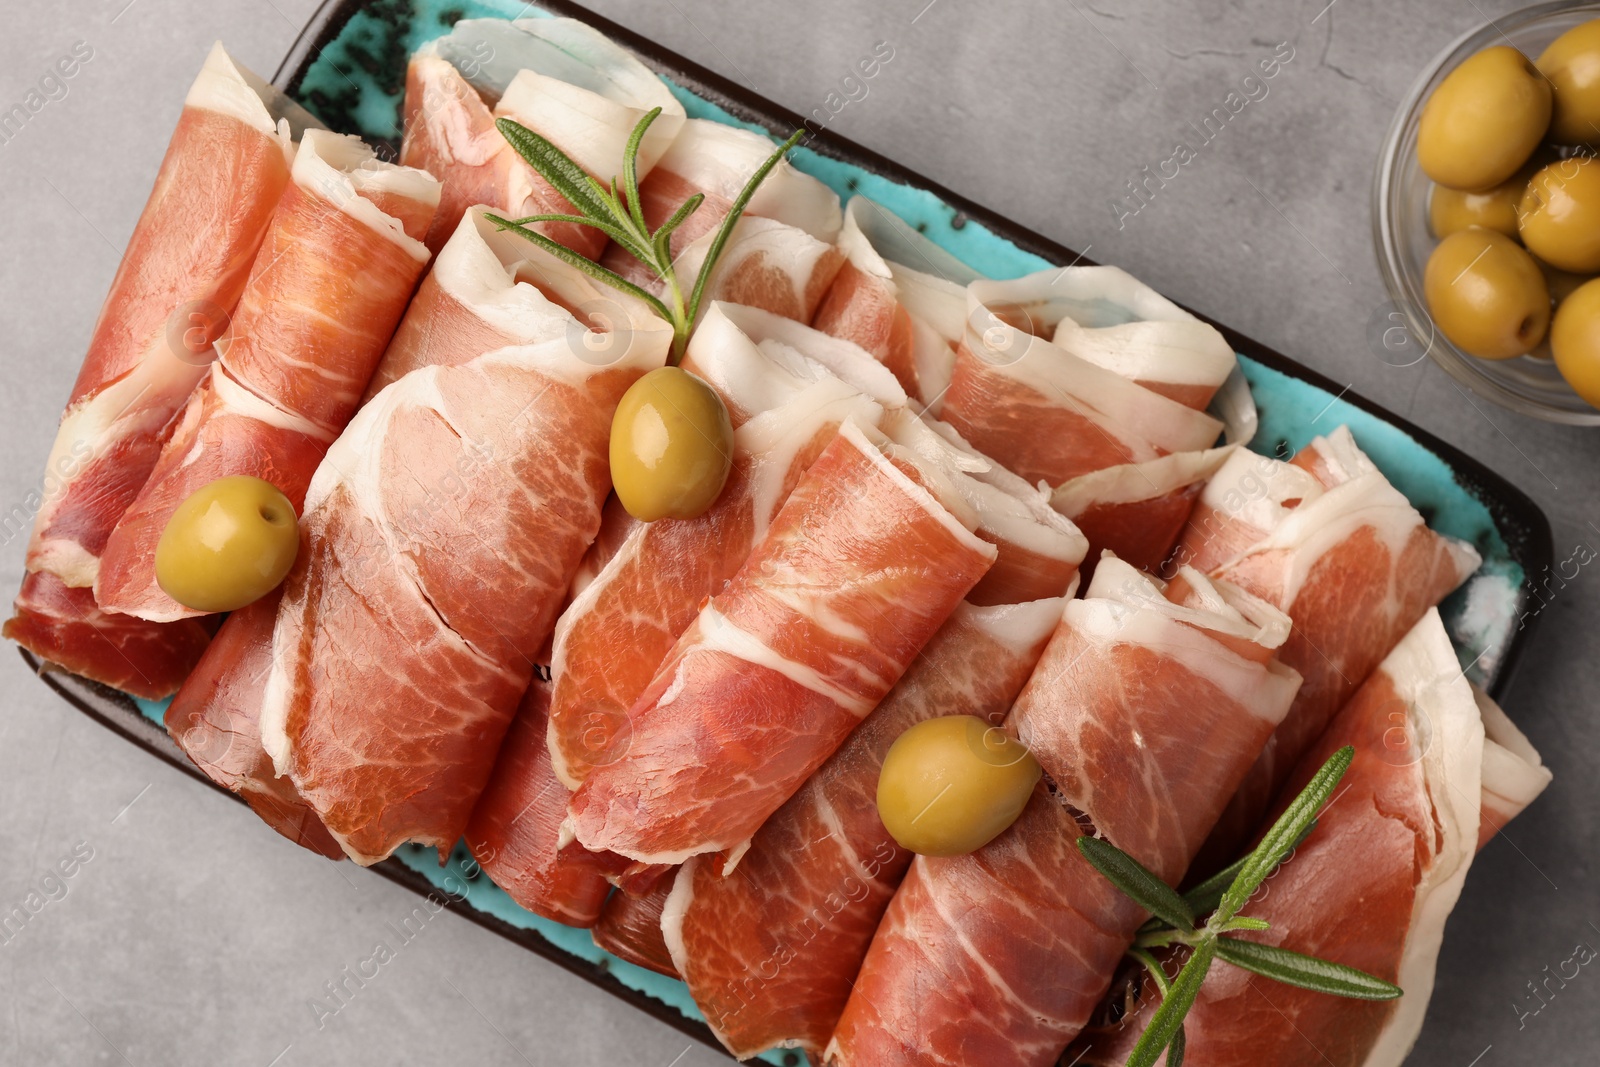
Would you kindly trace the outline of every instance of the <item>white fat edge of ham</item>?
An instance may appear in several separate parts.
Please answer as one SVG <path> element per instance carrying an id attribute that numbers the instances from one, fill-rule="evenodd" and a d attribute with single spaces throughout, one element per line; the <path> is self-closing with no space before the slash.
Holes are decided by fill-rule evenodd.
<path id="1" fill-rule="evenodd" d="M 963 601 L 951 617 L 982 634 L 996 645 L 1014 655 L 1023 655 L 1047 637 L 1059 624 L 1066 606 L 1074 597 L 1078 579 L 1075 575 L 1074 585 L 1061 596 L 1025 602 L 982 606 Z"/>
<path id="2" fill-rule="evenodd" d="M 882 427 L 890 438 L 936 466 L 977 515 L 977 529 L 991 533 L 1000 540 L 1045 557 L 1080 564 L 1089 549 L 1087 539 L 1069 519 L 1051 507 L 1040 492 L 1027 486 L 1023 480 L 967 445 L 952 426 L 932 423 L 906 409 L 887 412 Z"/>
<path id="3" fill-rule="evenodd" d="M 1474 684 L 1473 692 L 1485 730 L 1485 737 L 1481 781 L 1484 810 L 1493 813 L 1496 830 L 1531 804 L 1552 781 L 1552 772 L 1543 764 L 1541 756 L 1528 739 L 1497 704 Z"/>
<path id="4" fill-rule="evenodd" d="M 974 532 L 980 523 L 979 513 L 956 488 L 955 479 L 965 474 L 958 463 L 944 457 L 920 455 L 911 449 L 894 441 L 876 428 L 847 424 L 841 428 L 840 435 L 850 439 L 877 467 L 881 472 L 946 527 L 960 544 L 975 551 L 992 562 L 996 554 L 995 547 L 977 536 Z M 928 486 L 920 485 L 891 462 L 890 456 L 916 468 Z"/>
<path id="5" fill-rule="evenodd" d="M 220 41 L 212 46 L 199 74 L 185 96 L 185 106 L 211 111 L 231 118 L 277 141 L 283 149 L 286 163 L 293 163 L 293 134 L 322 125 L 286 96 L 231 58 Z"/>
<path id="6" fill-rule="evenodd" d="M 771 359 L 785 366 L 795 366 L 797 357 L 846 382 L 886 408 L 904 407 L 910 400 L 891 372 L 863 348 L 853 343 L 824 333 L 790 319 L 758 308 L 718 301 L 712 307 Z"/>
<path id="7" fill-rule="evenodd" d="M 697 856 L 685 860 L 674 876 L 673 884 L 663 905 L 660 926 L 664 941 L 678 975 L 688 974 L 691 958 L 683 939 L 683 924 L 694 899 L 693 885 L 696 867 L 704 860 Z"/>
<path id="8" fill-rule="evenodd" d="M 855 195 L 847 205 L 844 226 L 839 238 L 839 247 L 856 267 L 866 273 L 892 283 L 898 298 L 905 302 L 905 295 L 897 291 L 907 280 L 944 294 L 960 294 L 967 285 L 982 278 L 980 274 L 882 206 L 864 196 Z M 959 337 L 961 328 L 958 324 L 951 338 Z M 962 307 L 958 305 L 955 319 L 960 320 Z M 908 305 L 908 310 L 918 314 L 920 309 Z"/>
<path id="9" fill-rule="evenodd" d="M 1330 434 L 1314 439 L 1307 447 L 1318 455 L 1336 479 L 1336 484 L 1342 484 L 1362 475 L 1376 471 L 1377 467 L 1359 447 L 1347 425 L 1342 425 Z"/>
<path id="10" fill-rule="evenodd" d="M 1364 1063 L 1364 1067 L 1399 1067 L 1417 1039 L 1433 990 L 1437 960 L 1447 919 L 1455 906 L 1477 846 L 1485 730 L 1476 699 L 1462 672 L 1437 610 L 1432 608 L 1379 666 L 1408 708 L 1411 736 L 1427 738 L 1418 781 L 1432 807 L 1438 849 L 1416 889 L 1412 917 L 1395 983 L 1405 990 Z"/>
<path id="11" fill-rule="evenodd" d="M 1155 458 L 1163 452 L 1192 451 L 1210 446 L 1224 429 L 1221 421 L 1148 389 L 1127 378 L 1084 359 L 1047 340 L 1014 327 L 989 310 L 984 293 L 1012 283 L 977 282 L 968 287 L 969 314 L 965 340 L 973 355 L 993 372 L 1011 378 L 1052 403 L 1060 404 L 1064 393 L 1068 409 L 1097 423 L 1110 437 L 1123 443 L 1138 461 Z"/>
<path id="12" fill-rule="evenodd" d="M 413 566 L 406 563 L 384 503 L 383 443 L 397 413 L 409 407 L 432 411 L 449 424 L 448 405 L 437 383 L 440 375 L 470 373 L 480 361 L 496 357 L 498 352 L 456 367 L 424 367 L 393 383 L 360 408 L 314 472 L 301 514 L 303 528 L 314 528 L 318 513 L 338 487 L 345 489 L 345 499 L 363 515 L 386 542 L 397 567 L 426 602 Z M 260 739 L 279 776 L 293 776 L 293 755 L 286 728 L 290 687 L 288 660 L 277 651 L 287 645 L 287 637 L 280 644 L 280 633 L 286 629 L 294 604 L 286 595 L 275 622 L 273 663 L 263 690 L 260 723 Z M 446 624 L 430 607 L 441 638 L 447 644 L 514 682 L 516 674 L 483 654 Z M 350 850 L 344 838 L 335 833 L 334 837 L 354 860 L 367 865 L 383 857 L 365 857 Z M 508 349 L 503 352 L 524 352 L 528 349 Z"/>
<path id="13" fill-rule="evenodd" d="M 1182 572 L 1198 590 L 1208 590 L 1205 608 L 1186 607 L 1166 600 L 1160 583 L 1108 553 L 1103 556 L 1084 599 L 1069 602 L 1063 616 L 1081 637 L 1108 649 L 1123 643 L 1155 650 L 1218 686 L 1229 698 L 1248 708 L 1253 715 L 1275 726 L 1284 716 L 1301 680 L 1299 674 L 1274 659 L 1264 665 L 1235 652 L 1209 634 L 1213 633 L 1250 640 L 1266 648 L 1276 648 L 1289 633 L 1287 621 L 1267 605 L 1255 600 L 1253 607 L 1266 610 L 1259 621 L 1239 613 L 1239 604 L 1217 592 L 1203 576 L 1186 567 Z"/>
<path id="14" fill-rule="evenodd" d="M 379 188 L 431 204 L 437 204 L 441 185 L 426 172 L 381 161 L 358 137 L 311 129 L 305 134 L 291 170 L 291 180 L 301 188 L 324 199 L 378 235 L 388 239 L 422 263 L 431 256 L 425 244 L 407 235 L 401 222 L 358 193 L 359 188 Z"/>
<path id="15" fill-rule="evenodd" d="M 1282 520 L 1259 541 L 1230 563 L 1256 554 L 1283 551 L 1282 603 L 1292 607 L 1309 574 L 1323 556 L 1364 527 L 1370 527 L 1396 561 L 1414 530 L 1424 525 L 1423 519 L 1403 494 L 1393 487 L 1381 473 L 1375 470 L 1335 487 L 1283 514 Z M 1477 568 L 1482 559 L 1473 547 L 1451 538 L 1441 537 L 1463 578 Z M 1398 577 L 1392 565 L 1387 578 L 1391 588 Z"/>
<path id="16" fill-rule="evenodd" d="M 758 543 L 783 503 L 780 498 L 787 475 L 800 452 L 821 432 L 850 423 L 876 427 L 884 416 L 884 408 L 840 379 L 830 377 L 812 384 L 783 405 L 758 414 L 734 431 L 735 450 L 754 460 L 750 480 L 753 509 L 753 543 Z"/>
<path id="17" fill-rule="evenodd" d="M 595 99 L 626 111 L 603 109 L 593 101 L 580 109 L 624 127 L 608 169 L 620 164 L 621 150 L 638 119 L 657 105 L 664 110 L 648 132 L 639 154 L 640 174 L 647 173 L 681 127 L 685 112 L 664 82 L 627 51 L 590 26 L 571 18 L 530 18 L 513 21 L 491 18 L 459 20 L 448 34 L 424 46 L 419 52 L 440 57 L 457 68 L 469 84 L 489 101 L 502 101 L 519 75 L 525 71 L 578 88 Z M 551 137 L 568 155 L 574 155 L 573 147 Z M 592 130 L 583 139 L 592 140 Z"/>
<path id="18" fill-rule="evenodd" d="M 437 256 L 430 272 L 441 290 L 513 343 L 531 343 L 571 327 L 576 321 L 567 309 L 551 301 L 535 284 L 518 278 L 519 270 L 534 268 L 530 261 L 537 248 L 508 232 L 500 231 L 484 218 L 485 209 L 480 206 L 470 209 Z"/>
<path id="19" fill-rule="evenodd" d="M 1094 505 L 1127 504 L 1151 500 L 1211 478 L 1237 449 L 1234 444 L 1198 452 L 1174 453 L 1139 464 L 1124 464 L 1089 473 L 1064 483 L 1051 493 L 1051 502 L 1054 508 L 1069 518 L 1075 518 Z"/>
<path id="20" fill-rule="evenodd" d="M 1315 477 L 1300 467 L 1244 449 L 1238 449 L 1232 453 L 1210 479 L 1201 494 L 1199 503 L 1231 519 L 1252 527 L 1262 536 L 1277 528 L 1295 508 L 1302 507 L 1321 496 L 1326 490 Z"/>
<path id="21" fill-rule="evenodd" d="M 1207 413 L 1222 423 L 1224 440 L 1228 444 L 1247 445 L 1253 440 L 1259 428 L 1259 414 L 1242 367 L 1236 365 L 1218 388 L 1207 408 Z"/>
<path id="22" fill-rule="evenodd" d="M 766 265 L 783 272 L 794 293 L 805 293 L 820 266 L 834 251 L 833 243 L 820 240 L 800 228 L 769 218 L 746 213 L 739 218 L 723 248 L 707 286 L 707 293 L 716 296 L 720 279 L 751 257 L 762 255 Z M 680 278 L 686 281 L 697 277 L 719 230 L 713 230 L 702 235 L 680 252 L 673 264 Z"/>
<path id="23" fill-rule="evenodd" d="M 1265 600 L 1231 583 L 1212 578 L 1187 565 L 1181 566 L 1177 572 L 1188 584 L 1191 600 L 1199 602 L 1197 607 L 1170 602 L 1165 595 L 1167 583 L 1133 567 L 1108 550 L 1102 550 L 1099 568 L 1086 595 L 1091 598 L 1115 601 L 1132 608 L 1151 608 L 1200 628 L 1251 641 L 1267 649 L 1277 649 L 1286 641 L 1292 629 L 1292 621 L 1286 613 Z"/>
<path id="24" fill-rule="evenodd" d="M 758 168 L 776 151 L 777 144 L 762 134 L 710 120 L 690 118 L 657 165 L 664 171 L 675 175 L 695 189 L 729 202 L 734 201 Z M 778 162 L 758 187 L 744 210 L 750 215 L 771 219 L 800 229 L 821 241 L 832 243 L 840 233 L 842 216 L 838 195 L 819 180 L 796 169 L 786 159 Z"/>
<path id="25" fill-rule="evenodd" d="M 736 428 L 759 413 L 784 405 L 813 383 L 832 376 L 826 368 L 788 346 L 762 345 L 738 324 L 748 320 L 741 306 L 713 301 L 691 335 L 681 367 L 699 376 L 714 388 L 725 403 Z"/>

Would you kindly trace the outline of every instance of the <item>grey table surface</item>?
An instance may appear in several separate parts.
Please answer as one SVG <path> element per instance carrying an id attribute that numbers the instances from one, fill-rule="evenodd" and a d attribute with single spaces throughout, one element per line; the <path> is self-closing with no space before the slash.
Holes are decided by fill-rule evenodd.
<path id="1" fill-rule="evenodd" d="M 1511 7 L 1488 0 L 1172 2 L 905 0 L 821 3 L 594 0 L 598 10 L 798 111 L 811 112 L 878 40 L 896 54 L 832 128 L 1038 231 L 1133 272 L 1165 293 L 1285 352 L 1453 442 L 1521 485 L 1550 515 L 1559 560 L 1583 543 L 1600 549 L 1600 433 L 1540 424 L 1471 399 L 1430 363 L 1395 368 L 1368 345 L 1368 323 L 1385 302 L 1370 241 L 1369 181 L 1380 138 L 1417 69 L 1454 36 Z M 591 1064 L 691 1067 L 721 1057 L 523 950 L 451 914 L 436 918 L 335 1016 L 320 1019 L 309 1003 L 413 908 L 414 897 L 371 874 L 306 855 L 255 824 L 252 815 L 154 760 L 60 702 L 6 649 L 0 664 L 0 911 L 22 902 L 69 852 L 93 855 L 17 936 L 0 942 L 0 1064 L 34 1065 Z M 315 6 L 314 0 L 79 0 L 71 5 L 7 2 L 0 44 L 0 105 L 18 101 L 80 40 L 94 55 L 0 153 L 0 335 L 4 380 L 0 501 L 7 511 L 34 487 L 99 306 L 145 198 L 188 83 L 214 38 L 254 69 L 270 74 Z M 1556 771 L 1552 789 L 1478 857 L 1448 931 L 1429 1021 L 1411 1063 L 1436 1067 L 1595 1063 L 1600 1045 L 1600 970 L 1550 982 L 1581 943 L 1600 947 L 1595 635 L 1600 629 L 1600 578 L 1587 567 L 1550 600 L 1506 704 Z M 1134 217 L 1114 208 L 1127 183 L 1171 154 L 1173 143 L 1284 41 L 1294 57 L 1237 119 Z M 8 535 L 0 556 L 0 589 L 16 588 L 26 539 Z"/>

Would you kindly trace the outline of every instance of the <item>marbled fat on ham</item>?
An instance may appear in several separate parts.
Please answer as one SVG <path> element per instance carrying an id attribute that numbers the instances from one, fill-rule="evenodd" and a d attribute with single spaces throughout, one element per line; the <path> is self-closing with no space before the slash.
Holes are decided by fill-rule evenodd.
<path id="1" fill-rule="evenodd" d="M 1288 707 L 1300 679 L 1271 657 L 1289 629 L 1285 616 L 1254 598 L 1185 570 L 1167 587 L 1109 556 L 1101 561 L 1085 600 L 1072 601 L 1006 723 L 1034 752 L 1048 776 L 1015 824 L 989 845 L 965 857 L 916 859 L 881 924 L 824 1058 L 841 1065 L 945 1064 L 1050 1065 L 1088 1019 L 1144 914 L 1083 860 L 1074 843 L 1080 833 L 1094 833 L 1125 849 L 1170 883 L 1177 881 L 1237 782 Z"/>
<path id="2" fill-rule="evenodd" d="M 174 693 L 205 647 L 211 631 L 195 622 L 157 625 L 102 610 L 91 593 L 107 538 L 154 468 L 173 421 L 215 357 L 211 345 L 225 329 L 290 174 L 290 125 L 315 121 L 229 57 L 220 44 L 213 47 L 187 98 L 155 183 L 106 299 L 47 462 L 45 488 L 29 542 L 25 583 L 3 633 L 43 658 L 91 679 L 155 700 Z"/>
<path id="3" fill-rule="evenodd" d="M 489 353 L 459 366 L 424 368 L 396 382 L 360 411 L 314 477 L 302 522 L 303 550 L 288 580 L 274 633 L 275 654 L 262 715 L 262 739 L 280 774 L 287 774 L 349 855 L 363 863 L 377 862 L 407 839 L 449 850 L 465 829 L 576 568 L 598 529 L 609 482 L 606 454 L 612 411 L 629 384 L 666 358 L 671 330 L 640 318 L 624 351 L 600 365 L 586 361 L 587 348 L 564 339 Z"/>
<path id="4" fill-rule="evenodd" d="M 202 614 L 175 601 L 157 585 L 154 562 L 156 547 L 172 513 L 191 493 L 218 478 L 249 474 L 271 482 L 298 511 L 313 473 L 326 450 L 351 417 L 428 261 L 428 252 L 417 238 L 428 229 L 440 186 L 423 172 L 379 162 L 360 140 L 316 130 L 306 134 L 284 194 L 242 296 L 221 355 L 183 413 L 150 478 L 109 537 L 94 590 L 103 608 L 165 623 Z"/>
<path id="5" fill-rule="evenodd" d="M 704 607 L 630 712 L 628 726 L 573 797 L 572 823 L 577 841 L 592 851 L 610 851 L 646 864 L 676 863 L 699 853 L 734 850 L 723 864 L 730 867 L 755 830 L 806 780 L 894 685 L 919 650 L 991 564 L 996 550 L 970 532 L 975 519 L 953 494 L 929 492 L 942 476 L 897 445 L 847 424 L 801 480 L 763 539 L 725 589 Z"/>

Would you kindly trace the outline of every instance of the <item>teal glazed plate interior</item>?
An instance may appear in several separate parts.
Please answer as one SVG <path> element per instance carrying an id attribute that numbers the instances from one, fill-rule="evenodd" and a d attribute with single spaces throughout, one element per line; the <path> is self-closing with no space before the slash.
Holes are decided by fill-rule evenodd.
<path id="1" fill-rule="evenodd" d="M 1358 442 L 1435 529 L 1473 544 L 1485 559 L 1482 569 L 1441 608 L 1467 676 L 1496 695 L 1503 693 L 1538 610 L 1531 588 L 1546 575 L 1552 558 L 1549 524 L 1535 505 L 1509 483 L 1451 446 L 1361 398 L 1334 392 L 1335 383 L 1217 323 L 1238 352 L 1262 419 L 1252 449 L 1273 456 L 1297 451 L 1316 436 L 1348 423 Z M 801 123 L 800 117 L 581 8 L 554 0 L 539 8 L 509 0 L 329 0 L 304 29 L 275 81 L 332 128 L 395 148 L 408 55 L 464 18 L 573 16 L 588 22 L 636 52 L 668 81 L 690 115 L 784 135 Z M 683 985 L 599 951 L 586 930 L 570 928 L 527 912 L 479 872 L 460 843 L 447 866 L 439 866 L 433 850 L 409 845 L 374 870 L 520 943 L 698 1039 L 716 1045 Z M 831 134 L 821 134 L 793 153 L 794 165 L 824 181 L 842 197 L 868 195 L 984 275 L 1008 279 L 1058 264 L 1090 262 L 1063 247 L 1024 230 L 866 150 Z M 75 706 L 174 765 L 205 781 L 160 728 L 166 702 L 139 701 L 72 676 L 45 673 L 44 680 Z M 796 1051 L 774 1051 L 761 1060 L 796 1067 L 803 1061 Z"/>

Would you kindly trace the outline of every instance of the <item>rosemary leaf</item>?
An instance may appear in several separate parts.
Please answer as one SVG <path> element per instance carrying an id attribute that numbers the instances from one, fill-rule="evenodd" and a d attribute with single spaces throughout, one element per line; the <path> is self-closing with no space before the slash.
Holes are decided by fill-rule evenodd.
<path id="1" fill-rule="evenodd" d="M 597 280 L 646 302 L 661 318 L 672 323 L 673 317 L 659 298 L 606 268 L 568 249 L 547 237 L 496 215 L 485 213 L 485 218 L 500 228 L 514 232 Z"/>
<path id="2" fill-rule="evenodd" d="M 1245 856 L 1218 873 L 1193 886 L 1182 895 L 1190 905 L 1196 915 L 1206 915 L 1217 908 L 1225 892 L 1237 876 L 1249 857 Z M 1296 849 L 1315 828 L 1316 823 L 1313 819 L 1290 850 Z"/>
<path id="3" fill-rule="evenodd" d="M 642 210 L 637 169 L 637 155 L 643 139 L 649 127 L 663 111 L 659 106 L 646 114 L 634 128 L 627 143 L 623 158 L 622 186 L 628 210 L 640 234 L 650 235 Z"/>
<path id="4" fill-rule="evenodd" d="M 652 239 L 658 243 L 658 248 L 668 248 L 666 241 L 687 218 L 695 212 L 703 203 L 705 198 L 703 193 L 695 193 L 678 208 L 674 213 L 655 233 Z"/>
<path id="5" fill-rule="evenodd" d="M 1360 970 L 1270 945 L 1222 936 L 1217 940 L 1217 954 L 1224 960 L 1236 966 L 1282 983 L 1314 991 L 1352 999 L 1380 1001 L 1395 999 L 1404 993 L 1399 987 Z"/>
<path id="6" fill-rule="evenodd" d="M 1217 939 L 1209 936 L 1202 939 L 1176 978 L 1126 1062 L 1126 1067 L 1152 1067 L 1165 1049 L 1173 1042 L 1182 1029 L 1184 1017 L 1192 1006 L 1216 956 Z"/>
<path id="7" fill-rule="evenodd" d="M 1168 1047 L 1167 1054 L 1166 1067 L 1181 1067 L 1184 1060 L 1186 1048 L 1186 1032 L 1181 1022 Z"/>
<path id="8" fill-rule="evenodd" d="M 632 234 L 613 223 L 602 219 L 596 219 L 583 216 L 560 214 L 538 214 L 509 221 L 514 225 L 522 227 L 535 222 L 558 222 L 589 226 L 600 230 L 623 247 L 636 258 L 645 260 L 645 256 L 641 254 Z"/>
<path id="9" fill-rule="evenodd" d="M 1353 746 L 1346 746 L 1333 754 L 1268 831 L 1256 848 L 1248 857 L 1219 903 L 1212 922 L 1223 924 L 1240 911 L 1257 888 L 1271 874 L 1307 831 L 1352 762 L 1354 755 Z"/>
<path id="10" fill-rule="evenodd" d="M 798 128 L 754 173 L 736 198 L 718 230 L 702 264 L 687 306 L 687 319 L 691 324 L 695 321 L 701 300 L 715 265 L 734 228 L 757 188 L 775 166 L 801 138 L 805 131 Z"/>
<path id="11" fill-rule="evenodd" d="M 496 127 L 522 158 L 583 215 L 593 218 L 606 218 L 614 215 L 602 197 L 597 194 L 593 179 L 553 143 L 512 119 L 502 118 L 496 120 Z"/>
<path id="12" fill-rule="evenodd" d="M 1108 842 L 1087 836 L 1079 836 L 1077 846 L 1089 863 L 1132 900 L 1172 927 L 1188 932 L 1195 929 L 1195 916 L 1186 901 L 1160 879 L 1131 856 Z"/>

